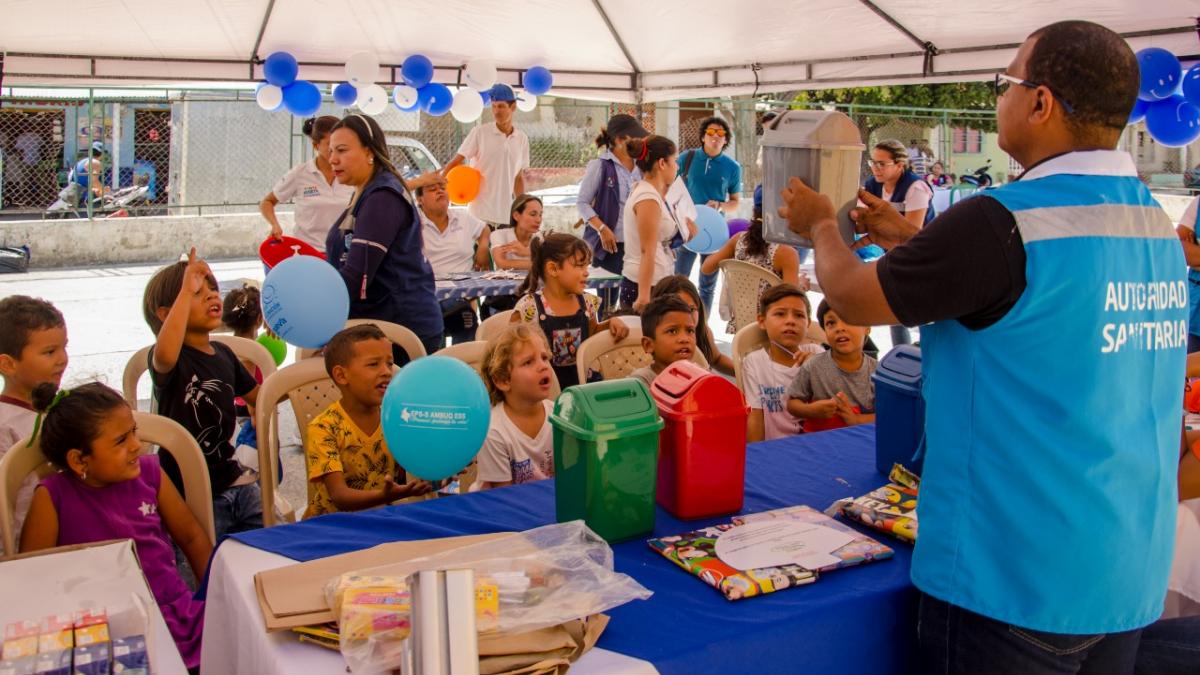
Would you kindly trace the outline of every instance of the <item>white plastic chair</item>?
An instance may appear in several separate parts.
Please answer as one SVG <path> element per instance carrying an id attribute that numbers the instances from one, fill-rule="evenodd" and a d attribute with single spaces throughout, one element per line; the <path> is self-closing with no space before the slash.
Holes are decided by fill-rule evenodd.
<path id="1" fill-rule="evenodd" d="M 378 327 L 390 341 L 397 345 L 407 353 L 410 361 L 426 356 L 427 352 L 419 337 L 409 329 L 401 325 L 385 321 L 372 319 L 350 319 L 345 323 L 344 328 L 365 324 L 372 324 Z M 299 349 L 297 360 L 307 359 L 316 355 L 321 350 L 315 349 Z"/>
<path id="2" fill-rule="evenodd" d="M 485 342 L 503 330 L 511 321 L 511 317 L 513 310 L 504 310 L 482 321 L 478 327 L 476 333 L 476 341 L 480 341 Z"/>
<path id="3" fill-rule="evenodd" d="M 756 322 L 759 308 L 759 300 L 764 290 L 783 282 L 780 278 L 772 272 L 748 262 L 737 260 L 725 260 L 720 263 L 719 268 L 724 274 L 725 283 L 731 302 L 731 320 L 736 331 Z"/>
<path id="4" fill-rule="evenodd" d="M 599 372 L 603 380 L 617 379 L 627 377 L 636 369 L 649 365 L 652 361 L 651 355 L 645 351 L 641 343 L 642 334 L 640 326 L 630 325 L 628 335 L 620 341 L 615 341 L 609 331 L 602 331 L 586 339 L 580 346 L 577 353 L 577 366 L 580 382 L 587 382 L 589 372 Z M 697 348 L 693 353 L 693 362 L 708 370 L 710 365 Z"/>
<path id="5" fill-rule="evenodd" d="M 183 479 L 186 504 L 208 537 L 210 542 L 215 544 L 215 535 L 211 486 L 206 462 L 199 445 L 186 429 L 169 418 L 135 410 L 134 416 L 139 438 L 145 444 L 153 444 L 168 449 L 178 465 Z M 20 440 L 0 460 L 0 532 L 6 553 L 10 555 L 16 552 L 18 535 L 15 531 L 15 510 L 17 493 L 25 477 L 35 472 L 41 479 L 57 470 L 43 455 L 38 442 L 30 444 L 28 438 Z"/>
<path id="6" fill-rule="evenodd" d="M 483 361 L 486 352 L 487 342 L 477 340 L 451 345 L 440 350 L 435 355 L 451 357 L 462 361 L 478 372 L 482 373 Z M 561 391 L 557 377 L 552 374 L 551 397 L 556 400 Z"/>

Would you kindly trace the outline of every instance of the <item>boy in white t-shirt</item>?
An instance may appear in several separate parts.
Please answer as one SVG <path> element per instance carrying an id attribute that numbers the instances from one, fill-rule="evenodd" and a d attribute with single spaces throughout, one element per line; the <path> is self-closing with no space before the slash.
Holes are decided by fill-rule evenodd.
<path id="1" fill-rule="evenodd" d="M 0 394 L 0 458 L 18 442 L 31 436 L 37 415 L 31 401 L 31 391 L 41 383 L 51 382 L 59 386 L 68 363 L 66 326 L 62 315 L 49 301 L 17 295 L 5 298 L 0 303 L 0 371 L 4 381 L 3 390 Z M 36 476 L 29 475 L 17 492 L 15 515 L 15 531 L 19 533 L 38 481 Z M 0 555 L 7 553 L 0 544 Z"/>
<path id="2" fill-rule="evenodd" d="M 513 323 L 490 341 L 486 350 L 481 372 L 494 406 L 487 435 L 477 458 L 478 466 L 477 482 L 473 489 L 490 489 L 548 478 L 554 475 L 553 437 L 549 416 L 553 408 L 551 393 L 554 379 L 548 342 L 539 328 L 527 323 Z"/>
<path id="3" fill-rule="evenodd" d="M 805 342 L 810 321 L 811 305 L 805 293 L 795 285 L 783 283 L 770 288 L 760 296 L 758 324 L 767 334 L 768 342 L 766 346 L 747 355 L 741 365 L 743 390 L 750 409 L 747 430 L 747 441 L 752 442 L 775 439 L 802 433 L 802 420 L 787 412 L 787 391 L 805 361 L 811 356 L 824 351 L 820 345 Z"/>

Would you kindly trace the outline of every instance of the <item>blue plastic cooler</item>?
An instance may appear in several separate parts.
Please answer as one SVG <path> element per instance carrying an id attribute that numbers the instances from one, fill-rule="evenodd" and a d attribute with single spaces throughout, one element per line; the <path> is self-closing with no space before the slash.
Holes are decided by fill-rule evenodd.
<path id="1" fill-rule="evenodd" d="M 888 475 L 894 463 L 899 463 L 919 475 L 922 471 L 925 404 L 922 392 L 921 352 L 919 347 L 901 344 L 888 352 L 879 363 L 873 378 L 875 386 L 876 435 L 876 467 L 881 474 Z"/>

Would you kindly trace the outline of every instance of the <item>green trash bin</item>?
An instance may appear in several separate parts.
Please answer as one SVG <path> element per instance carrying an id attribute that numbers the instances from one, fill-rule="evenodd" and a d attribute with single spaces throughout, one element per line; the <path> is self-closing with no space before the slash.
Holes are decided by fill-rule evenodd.
<path id="1" fill-rule="evenodd" d="M 569 387 L 558 399 L 550 421 L 553 427 L 555 470 L 556 516 L 559 523 L 580 519 L 609 543 L 651 534 L 654 524 L 659 432 L 663 426 L 656 404 L 641 380 L 627 378 Z"/>

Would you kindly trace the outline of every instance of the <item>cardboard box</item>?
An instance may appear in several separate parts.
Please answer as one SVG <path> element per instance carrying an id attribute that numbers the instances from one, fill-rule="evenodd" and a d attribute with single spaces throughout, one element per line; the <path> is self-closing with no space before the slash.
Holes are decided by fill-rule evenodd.
<path id="1" fill-rule="evenodd" d="M 40 632 L 40 623 L 31 619 L 11 622 L 7 624 L 4 631 L 3 660 L 15 660 L 36 655 L 38 651 L 38 636 Z"/>
<path id="2" fill-rule="evenodd" d="M 255 575 L 254 580 L 266 630 L 270 632 L 337 621 L 324 596 L 324 586 L 330 579 L 345 573 L 427 556 L 445 551 L 510 535 L 512 533 L 498 533 L 406 542 L 394 542 L 363 550 L 264 571 Z"/>
<path id="3" fill-rule="evenodd" d="M 35 671 L 37 662 L 37 656 L 33 655 L 16 659 L 6 659 L 0 662 L 0 675 L 35 675 Z"/>
<path id="4" fill-rule="evenodd" d="M 48 616 L 42 620 L 40 624 L 38 654 L 66 651 L 70 652 L 74 647 L 73 631 L 74 625 L 72 616 L 67 614 Z"/>
<path id="5" fill-rule="evenodd" d="M 75 612 L 74 619 L 74 643 L 76 647 L 83 647 L 108 642 L 110 638 L 107 613 L 103 610 L 83 610 Z"/>
<path id="6" fill-rule="evenodd" d="M 74 651 L 74 675 L 109 675 L 111 671 L 110 642 L 104 642 L 81 647 L 77 647 Z"/>
<path id="7" fill-rule="evenodd" d="M 112 672 L 116 675 L 149 675 L 149 661 L 146 642 L 144 636 L 134 636 L 132 637 L 115 639 L 112 643 Z"/>
<path id="8" fill-rule="evenodd" d="M 73 652 L 69 649 L 42 653 L 37 656 L 35 671 L 35 675 L 71 675 L 72 669 Z"/>

